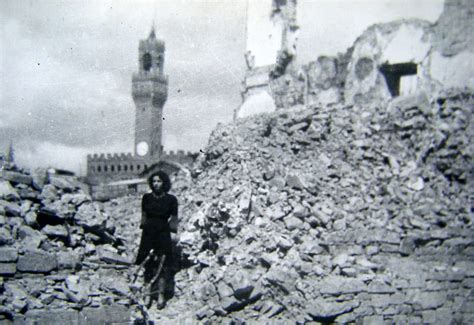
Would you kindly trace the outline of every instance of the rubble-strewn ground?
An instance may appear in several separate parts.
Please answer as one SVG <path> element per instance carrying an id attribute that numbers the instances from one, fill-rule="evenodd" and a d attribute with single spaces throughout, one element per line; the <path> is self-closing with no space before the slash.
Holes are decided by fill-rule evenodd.
<path id="1" fill-rule="evenodd" d="M 325 322 L 337 322 L 392 323 L 470 323 L 474 320 L 472 291 L 474 278 L 473 232 L 471 211 L 473 132 L 471 121 L 473 98 L 470 94 L 450 92 L 429 101 L 424 95 L 395 99 L 389 106 L 349 107 L 338 105 L 283 112 L 251 118 L 217 128 L 211 137 L 206 154 L 201 156 L 187 183 L 177 183 L 175 189 L 181 201 L 181 242 L 184 254 L 196 264 L 178 274 L 176 296 L 159 318 L 195 318 L 218 323 L 228 320 L 264 323 Z M 179 184 L 186 184 L 187 188 L 180 191 Z"/>
<path id="2" fill-rule="evenodd" d="M 243 119 L 229 125 L 221 125 L 213 132 L 205 154 L 201 155 L 191 171 L 174 176 L 173 192 L 180 201 L 180 244 L 184 268 L 175 275 L 175 294 L 163 311 L 149 310 L 150 318 L 160 323 L 303 323 L 320 322 L 468 324 L 473 322 L 474 254 L 472 216 L 473 129 L 471 121 L 474 100 L 471 94 L 451 91 L 429 100 L 423 95 L 395 99 L 388 105 L 362 107 L 337 105 L 296 109 Z M 133 284 L 135 267 L 130 266 L 139 242 L 139 197 L 127 197 L 103 203 L 92 202 L 70 178 L 30 176 L 18 171 L 6 171 L 0 186 L 0 227 L 1 314 L 4 320 L 50 322 L 59 319 L 86 325 L 88 319 L 120 321 L 142 317 L 133 291 L 141 285 L 141 277 Z"/>
<path id="3" fill-rule="evenodd" d="M 107 321 L 118 322 L 129 321 L 131 310 L 130 305 L 136 305 L 138 301 L 136 293 L 141 287 L 141 278 L 134 282 L 133 271 L 138 269 L 130 265 L 132 259 L 128 243 L 133 228 L 139 228 L 128 219 L 128 230 L 123 229 L 123 224 L 110 217 L 101 203 L 95 202 L 81 189 L 85 186 L 72 177 L 59 176 L 40 171 L 30 175 L 13 166 L 2 171 L 0 183 L 0 292 L 0 323 L 31 324 L 63 324 L 67 322 L 74 324 L 102 324 Z"/>

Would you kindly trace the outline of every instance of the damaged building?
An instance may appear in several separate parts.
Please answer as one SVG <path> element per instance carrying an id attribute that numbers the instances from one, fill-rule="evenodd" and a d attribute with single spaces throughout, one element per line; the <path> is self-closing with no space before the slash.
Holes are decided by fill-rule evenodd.
<path id="1" fill-rule="evenodd" d="M 303 10 L 303 4 L 295 1 L 249 1 L 247 32 L 247 47 L 246 58 L 248 67 L 243 84 L 243 103 L 235 112 L 236 118 L 272 111 L 297 105 L 323 105 L 339 103 L 354 105 L 377 102 L 386 102 L 393 97 L 426 93 L 430 98 L 442 89 L 455 88 L 474 89 L 473 37 L 471 32 L 473 3 L 465 0 L 447 0 L 438 20 L 434 23 L 418 19 L 409 19 L 373 25 L 364 31 L 346 52 L 332 56 L 321 56 L 306 64 L 299 66 L 295 59 L 298 54 L 297 46 L 299 32 L 307 31 L 308 26 L 298 24 L 298 10 Z M 256 28 L 257 25 L 265 28 Z"/>

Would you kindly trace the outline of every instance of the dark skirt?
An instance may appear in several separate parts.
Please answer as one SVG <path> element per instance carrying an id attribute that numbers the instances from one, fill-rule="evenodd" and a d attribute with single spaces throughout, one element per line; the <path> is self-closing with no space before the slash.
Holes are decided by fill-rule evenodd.
<path id="1" fill-rule="evenodd" d="M 163 227 L 163 224 L 149 220 L 145 226 L 143 227 L 141 239 L 135 263 L 138 265 L 142 264 L 149 254 L 150 250 L 153 249 L 154 253 L 153 255 L 144 266 L 145 268 L 145 282 L 150 282 L 156 273 L 160 263 L 161 256 L 166 255 L 165 261 L 159 278 L 168 276 L 171 272 L 173 264 L 173 254 L 171 234 L 167 225 Z"/>

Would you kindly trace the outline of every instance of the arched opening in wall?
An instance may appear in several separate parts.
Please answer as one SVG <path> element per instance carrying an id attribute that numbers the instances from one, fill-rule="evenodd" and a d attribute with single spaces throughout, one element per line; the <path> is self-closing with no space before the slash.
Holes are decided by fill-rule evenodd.
<path id="1" fill-rule="evenodd" d="M 101 166 L 98 166 L 97 169 L 98 172 L 101 172 L 102 170 Z"/>
<path id="2" fill-rule="evenodd" d="M 141 165 L 137 165 L 137 171 L 140 171 L 141 169 Z"/>
<path id="3" fill-rule="evenodd" d="M 128 171 L 128 165 L 124 165 L 124 171 Z"/>
<path id="4" fill-rule="evenodd" d="M 149 71 L 151 69 L 152 63 L 152 59 L 150 54 L 149 53 L 145 53 L 143 56 L 143 68 L 145 71 Z"/>
<path id="5" fill-rule="evenodd" d="M 382 73 L 385 79 L 388 88 L 392 96 L 393 97 L 410 94 L 416 91 L 416 87 L 417 64 L 411 62 L 406 63 L 390 64 L 384 64 L 379 67 L 380 72 Z"/>
<path id="6" fill-rule="evenodd" d="M 114 172 L 115 171 L 115 167 L 113 164 L 111 167 L 111 172 Z"/>
<path id="7" fill-rule="evenodd" d="M 104 172 L 108 172 L 108 166 L 104 166 Z"/>
<path id="8" fill-rule="evenodd" d="M 130 165 L 130 171 L 133 171 L 134 170 L 133 165 Z"/>

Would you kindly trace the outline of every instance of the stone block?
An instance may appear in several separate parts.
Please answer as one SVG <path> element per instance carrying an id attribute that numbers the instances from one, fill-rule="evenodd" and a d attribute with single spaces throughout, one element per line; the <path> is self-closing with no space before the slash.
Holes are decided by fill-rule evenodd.
<path id="1" fill-rule="evenodd" d="M 20 204 L 16 203 L 17 202 L 12 202 L 1 200 L 0 201 L 0 206 L 2 206 L 5 212 L 6 217 L 7 216 L 20 217 L 21 215 L 21 209 Z"/>
<path id="2" fill-rule="evenodd" d="M 125 265 L 129 265 L 131 264 L 131 260 L 107 249 L 105 249 L 99 246 L 98 251 L 98 255 L 100 259 L 101 260 L 108 263 Z"/>
<path id="3" fill-rule="evenodd" d="M 57 268 L 57 260 L 55 255 L 45 252 L 38 250 L 33 251 L 28 251 L 23 255 L 19 257 L 17 266 L 18 270 L 22 272 L 41 273 L 47 273 Z"/>
<path id="4" fill-rule="evenodd" d="M 285 218 L 284 217 L 284 222 L 287 229 L 291 231 L 295 229 L 302 229 L 304 225 L 303 221 L 302 221 L 298 218 L 293 216 L 289 216 Z"/>
<path id="5" fill-rule="evenodd" d="M 231 287 L 224 282 L 222 281 L 220 281 L 217 285 L 217 291 L 220 298 L 222 299 L 226 297 L 229 297 L 233 295 L 233 291 Z"/>
<path id="6" fill-rule="evenodd" d="M 375 316 L 365 316 L 363 319 L 362 324 L 365 325 L 377 325 L 384 324 L 384 318 L 383 316 L 379 316 L 373 315 Z"/>
<path id="7" fill-rule="evenodd" d="M 16 273 L 16 263 L 0 263 L 0 275 L 4 276 L 8 276 L 13 275 Z"/>
<path id="8" fill-rule="evenodd" d="M 287 186 L 293 189 L 299 190 L 303 190 L 305 188 L 305 184 L 302 179 L 300 175 L 288 175 L 286 182 Z"/>
<path id="9" fill-rule="evenodd" d="M 118 305 L 113 305 L 109 306 L 102 306 L 98 308 L 84 308 L 79 314 L 79 325 L 92 325 L 115 324 L 113 323 L 122 324 L 128 324 L 131 312 L 126 306 Z"/>
<path id="10" fill-rule="evenodd" d="M 67 177 L 56 175 L 50 175 L 49 178 L 49 183 L 57 188 L 62 190 L 67 193 L 70 192 L 79 187 L 76 180 L 74 178 L 66 176 Z"/>
<path id="11" fill-rule="evenodd" d="M 0 199 L 8 200 L 9 201 L 18 200 L 21 198 L 20 197 L 17 191 L 11 186 L 10 182 L 6 181 L 0 181 Z"/>
<path id="12" fill-rule="evenodd" d="M 362 281 L 357 278 L 348 278 L 340 276 L 328 276 L 321 281 L 318 286 L 320 289 L 321 293 L 331 295 L 337 295 L 354 293 L 358 293 L 366 291 L 366 286 L 363 281 Z"/>
<path id="13" fill-rule="evenodd" d="M 18 253 L 17 249 L 13 248 L 5 247 L 0 247 L 0 262 L 13 262 L 17 261 L 18 257 Z"/>
<path id="14" fill-rule="evenodd" d="M 65 226 L 61 225 L 54 225 L 56 226 L 50 225 L 46 225 L 42 230 L 42 232 L 46 234 L 49 237 L 58 237 L 64 239 L 68 237 L 68 232 Z"/>
<path id="15" fill-rule="evenodd" d="M 451 324 L 456 323 L 454 317 L 453 311 L 451 309 L 447 308 L 438 308 L 440 309 L 423 311 L 422 313 L 423 323 L 432 324 Z"/>
<path id="16" fill-rule="evenodd" d="M 68 252 L 70 251 L 66 252 L 58 252 L 57 255 L 58 268 L 61 269 L 76 269 L 80 266 L 81 258 L 78 253 L 74 252 Z"/>
<path id="17" fill-rule="evenodd" d="M 50 310 L 30 310 L 25 313 L 25 324 L 45 325 L 58 324 L 68 324 L 75 325 L 79 323 L 79 312 L 75 310 L 52 309 Z"/>
<path id="18" fill-rule="evenodd" d="M 244 271 L 239 271 L 230 279 L 229 283 L 232 288 L 234 292 L 235 297 L 239 299 L 246 299 L 249 295 L 250 294 L 254 287 L 252 284 L 248 273 Z"/>
<path id="19" fill-rule="evenodd" d="M 444 291 L 425 292 L 418 290 L 412 292 L 407 298 L 407 302 L 412 304 L 421 306 L 421 309 L 425 310 L 426 309 L 434 309 L 438 308 L 442 306 L 446 303 L 447 299 L 447 293 Z"/>
<path id="20" fill-rule="evenodd" d="M 216 295 L 217 293 L 215 286 L 210 282 L 206 281 L 196 289 L 194 290 L 194 294 L 197 299 L 201 301 L 207 301 L 212 297 Z"/>
<path id="21" fill-rule="evenodd" d="M 4 171 L 3 176 L 5 180 L 15 184 L 20 184 L 31 185 L 32 183 L 32 177 L 29 175 L 13 171 Z"/>
<path id="22" fill-rule="evenodd" d="M 340 315 L 347 313 L 358 307 L 361 303 L 356 301 L 346 302 L 338 302 L 330 300 L 326 300 L 322 298 L 319 298 L 309 303 L 308 307 L 306 309 L 306 313 L 310 315 L 313 319 L 321 321 L 327 321 L 335 318 Z"/>
<path id="23" fill-rule="evenodd" d="M 207 306 L 204 306 L 195 313 L 197 314 L 195 314 L 198 320 L 202 320 L 202 319 L 211 317 L 214 313 L 214 311 Z"/>
<path id="24" fill-rule="evenodd" d="M 40 197 L 44 200 L 50 201 L 54 201 L 59 198 L 58 193 L 58 191 L 55 186 L 51 185 L 52 184 L 48 184 L 43 186 Z"/>
<path id="25" fill-rule="evenodd" d="M 236 311 L 242 308 L 245 304 L 241 301 L 240 301 L 236 298 L 232 296 L 228 297 L 226 297 L 222 299 L 221 300 L 221 304 L 223 309 L 227 311 L 227 312 Z"/>
<path id="26" fill-rule="evenodd" d="M 11 233 L 10 228 L 8 225 L 4 225 L 0 227 L 0 245 L 7 245 L 13 243 L 13 238 Z"/>

